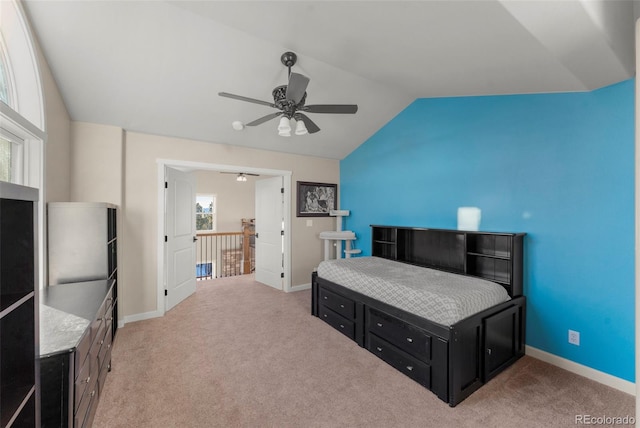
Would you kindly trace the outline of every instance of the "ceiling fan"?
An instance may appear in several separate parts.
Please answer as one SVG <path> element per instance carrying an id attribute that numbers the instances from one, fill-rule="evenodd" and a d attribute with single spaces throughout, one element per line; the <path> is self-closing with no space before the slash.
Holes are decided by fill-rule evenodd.
<path id="1" fill-rule="evenodd" d="M 310 79 L 301 74 L 291 72 L 291 67 L 297 62 L 297 55 L 292 52 L 285 52 L 281 57 L 281 61 L 288 69 L 288 84 L 276 87 L 272 92 L 274 102 L 269 102 L 223 92 L 217 94 L 220 96 L 267 106 L 281 110 L 262 117 L 246 124 L 246 126 L 256 126 L 282 115 L 278 129 L 281 136 L 290 136 L 291 129 L 289 123 L 290 118 L 297 120 L 295 134 L 300 135 L 319 132 L 320 128 L 304 113 L 353 114 L 357 112 L 357 105 L 326 104 L 305 105 L 307 94 L 306 89 Z"/>
<path id="2" fill-rule="evenodd" d="M 220 172 L 223 174 L 237 174 L 236 181 L 242 182 L 246 182 L 247 180 L 247 176 L 260 176 L 259 174 L 249 173 L 239 172 L 241 173 L 231 172 Z"/>

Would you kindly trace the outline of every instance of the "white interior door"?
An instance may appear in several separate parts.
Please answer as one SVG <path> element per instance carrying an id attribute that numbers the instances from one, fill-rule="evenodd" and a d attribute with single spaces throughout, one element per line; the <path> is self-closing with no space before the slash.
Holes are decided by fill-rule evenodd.
<path id="1" fill-rule="evenodd" d="M 283 195 L 282 190 L 283 186 L 282 177 L 275 177 L 256 181 L 255 195 L 255 230 L 256 234 L 255 245 L 255 280 L 282 291 L 283 257 Z"/>
<path id="2" fill-rule="evenodd" d="M 165 172 L 166 187 L 165 192 L 165 229 L 166 242 L 165 247 L 166 285 L 165 310 L 169 310 L 195 292 L 196 284 L 195 278 L 196 272 L 195 215 L 196 180 L 194 175 L 166 167 Z"/>

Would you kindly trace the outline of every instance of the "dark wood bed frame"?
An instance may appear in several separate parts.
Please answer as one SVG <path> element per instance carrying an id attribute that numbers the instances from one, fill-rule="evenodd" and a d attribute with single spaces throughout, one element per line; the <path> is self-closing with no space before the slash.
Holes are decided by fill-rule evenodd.
<path id="1" fill-rule="evenodd" d="M 394 367 L 430 390 L 451 406 L 455 406 L 484 384 L 524 355 L 526 302 L 523 294 L 523 233 L 498 233 L 402 227 L 372 226 L 372 255 L 415 265 L 492 280 L 504 286 L 512 299 L 464 319 L 451 326 L 444 326 L 379 301 L 312 274 L 312 315 L 317 316 Z"/>

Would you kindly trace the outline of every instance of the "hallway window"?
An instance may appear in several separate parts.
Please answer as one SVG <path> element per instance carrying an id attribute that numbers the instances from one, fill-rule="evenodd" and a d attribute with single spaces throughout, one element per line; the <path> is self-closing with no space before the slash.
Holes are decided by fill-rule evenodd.
<path id="1" fill-rule="evenodd" d="M 196 199 L 196 231 L 211 232 L 216 230 L 216 195 L 211 195 L 197 194 Z"/>

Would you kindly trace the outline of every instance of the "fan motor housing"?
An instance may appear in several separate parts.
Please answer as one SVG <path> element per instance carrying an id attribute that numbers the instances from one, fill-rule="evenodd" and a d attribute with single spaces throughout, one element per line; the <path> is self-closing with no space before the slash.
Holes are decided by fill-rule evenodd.
<path id="1" fill-rule="evenodd" d="M 287 117 L 291 118 L 297 109 L 303 106 L 305 102 L 307 93 L 305 92 L 303 96 L 298 104 L 296 104 L 292 101 L 286 98 L 287 85 L 283 85 L 275 88 L 272 92 L 274 103 L 278 109 L 282 110 Z"/>

